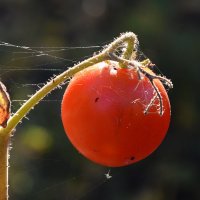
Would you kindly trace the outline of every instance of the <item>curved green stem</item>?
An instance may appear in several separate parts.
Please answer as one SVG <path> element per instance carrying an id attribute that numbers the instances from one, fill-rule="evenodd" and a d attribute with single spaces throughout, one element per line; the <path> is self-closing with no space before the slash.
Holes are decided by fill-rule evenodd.
<path id="1" fill-rule="evenodd" d="M 132 32 L 126 32 L 128 33 L 121 34 L 121 36 L 116 39 L 110 44 L 108 46 L 103 52 L 105 51 L 105 52 L 107 51 L 109 53 L 116 51 L 116 50 L 121 44 L 126 43 L 127 45 L 122 55 L 123 58 L 125 59 L 129 59 L 132 55 L 134 48 L 135 45 L 138 40 L 136 35 Z"/>
<path id="2" fill-rule="evenodd" d="M 53 90 L 63 82 L 67 80 L 67 79 L 83 69 L 99 62 L 110 59 L 109 54 L 109 53 L 113 52 L 123 43 L 127 43 L 127 47 L 123 55 L 123 57 L 127 57 L 131 56 L 135 41 L 137 40 L 137 38 L 135 34 L 131 32 L 123 33 L 120 37 L 116 39 L 106 47 L 103 51 L 96 55 L 78 64 L 59 75 L 54 78 L 45 85 L 39 90 L 28 100 L 24 103 L 21 107 L 9 120 L 5 129 L 0 128 L 0 134 L 10 134 L 11 132 L 21 120 L 21 119 L 25 117 L 30 110 L 42 99 L 49 93 Z"/>
<path id="3" fill-rule="evenodd" d="M 8 145 L 11 134 L 17 125 L 27 114 L 32 108 L 36 105 L 49 93 L 76 73 L 87 67 L 100 62 L 111 59 L 109 55 L 117 49 L 121 44 L 126 43 L 126 48 L 122 56 L 122 57 L 127 59 L 130 58 L 134 47 L 135 41 L 137 41 L 137 38 L 135 34 L 131 32 L 123 34 L 118 38 L 113 41 L 112 43 L 105 47 L 103 51 L 96 55 L 80 63 L 69 69 L 57 76 L 53 78 L 45 85 L 39 90 L 28 100 L 23 104 L 15 114 L 11 116 L 7 123 L 7 128 L 0 127 L 0 200 L 8 200 L 8 152 L 9 148 Z M 122 63 L 122 67 L 124 67 L 123 65 Z"/>
<path id="4" fill-rule="evenodd" d="M 123 52 L 121 56 L 123 58 L 129 60 L 131 59 L 136 50 L 135 51 L 135 47 L 138 42 L 137 36 L 135 34 L 131 33 L 129 33 L 126 38 L 125 43 L 126 41 L 126 47 Z M 125 65 L 122 63 L 120 63 L 120 65 L 122 68 L 126 68 L 127 65 Z"/>
<path id="5" fill-rule="evenodd" d="M 71 68 L 59 75 L 54 78 L 50 81 L 48 82 L 39 90 L 28 100 L 22 105 L 19 109 L 9 120 L 5 129 L 1 129 L 0 132 L 1 130 L 0 134 L 2 133 L 7 135 L 7 134 L 11 133 L 11 132 L 22 119 L 23 118 L 24 118 L 31 109 L 36 105 L 49 93 L 62 83 L 79 71 L 89 66 L 98 62 L 100 62 L 106 59 L 106 57 L 104 53 L 101 53 L 97 55 L 82 62 Z"/>

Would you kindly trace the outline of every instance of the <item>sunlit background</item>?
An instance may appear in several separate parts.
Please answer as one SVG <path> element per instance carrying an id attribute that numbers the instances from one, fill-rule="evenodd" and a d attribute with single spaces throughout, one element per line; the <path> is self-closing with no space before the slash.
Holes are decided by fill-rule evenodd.
<path id="1" fill-rule="evenodd" d="M 169 91 L 172 109 L 172 118 L 170 127 L 166 138 L 158 150 L 145 160 L 127 167 L 110 169 L 93 163 L 81 156 L 70 144 L 63 130 L 60 117 L 60 105 L 65 86 L 53 92 L 38 105 L 31 112 L 18 127 L 11 141 L 12 145 L 10 164 L 10 175 L 9 180 L 10 200 L 60 200 L 168 200 L 200 200 L 200 123 L 199 119 L 200 107 L 200 98 L 198 86 L 200 82 L 200 67 L 199 63 L 200 43 L 200 0 L 192 0 L 173 1 L 165 0 L 71 0 L 0 0 L 0 40 L 14 45 L 10 46 L 3 43 L 0 47 L 0 78 L 8 88 L 12 101 L 12 112 L 16 111 L 22 103 L 53 75 L 58 74 L 78 62 L 92 55 L 94 51 L 99 51 L 101 47 L 110 42 L 122 32 L 133 31 L 138 35 L 140 43 L 140 50 L 155 63 L 161 73 L 172 79 L 175 88 Z M 105 174 L 110 171 L 112 178 L 107 180 Z M 15 46 L 27 46 L 33 48 L 31 50 Z M 35 47 L 55 47 L 53 48 L 34 48 Z M 42 55 L 45 51 L 50 56 Z M 74 47 L 89 47 L 87 48 L 72 48 Z"/>

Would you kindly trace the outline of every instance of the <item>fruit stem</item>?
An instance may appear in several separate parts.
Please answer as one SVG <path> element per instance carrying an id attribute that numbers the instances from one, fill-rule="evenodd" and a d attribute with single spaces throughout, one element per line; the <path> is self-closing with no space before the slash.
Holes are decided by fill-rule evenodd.
<path id="1" fill-rule="evenodd" d="M 11 132 L 16 126 L 27 114 L 35 105 L 49 93 L 57 87 L 62 83 L 71 77 L 76 73 L 94 64 L 110 59 L 109 54 L 113 52 L 123 44 L 126 43 L 126 48 L 124 52 L 123 57 L 127 57 L 131 56 L 132 50 L 133 52 L 134 45 L 137 40 L 137 38 L 135 34 L 131 32 L 126 32 L 128 33 L 121 34 L 120 36 L 107 46 L 106 45 L 105 49 L 98 54 L 88 59 L 87 59 L 62 73 L 54 78 L 48 82 L 20 107 L 18 111 L 8 120 L 7 127 L 5 128 L 0 128 L 0 134 L 10 134 Z M 124 66 L 124 63 L 120 65 Z"/>
<path id="2" fill-rule="evenodd" d="M 126 48 L 125 48 L 123 53 L 121 57 L 128 60 L 131 59 L 131 58 L 135 52 L 136 50 L 136 46 L 138 42 L 138 40 L 136 36 L 136 35 L 133 37 L 127 37 L 127 44 Z"/>
<path id="3" fill-rule="evenodd" d="M 78 72 L 90 66 L 100 62 L 113 59 L 109 55 L 113 53 L 125 43 L 126 45 L 122 57 L 128 59 L 130 58 L 134 49 L 135 42 L 138 40 L 135 34 L 131 32 L 128 32 L 123 34 L 112 42 L 112 43 L 106 46 L 101 52 L 69 69 L 57 76 L 53 78 L 48 82 L 20 107 L 15 114 L 12 115 L 8 121 L 6 127 L 0 127 L 0 200 L 8 200 L 8 164 L 9 140 L 13 131 L 17 125 L 27 114 L 36 105 L 49 93 L 68 79 Z M 122 62 L 122 67 L 124 67 L 123 64 Z"/>
<path id="4" fill-rule="evenodd" d="M 119 45 L 125 44 L 121 58 L 123 58 L 129 60 L 133 57 L 134 58 L 135 58 L 136 48 L 135 50 L 137 43 L 138 45 L 138 40 L 136 35 L 132 32 L 129 32 L 122 34 L 113 42 L 108 46 L 111 49 L 107 52 L 112 53 L 118 49 L 116 48 L 123 47 Z M 124 64 L 120 62 L 120 67 L 123 68 L 127 68 L 127 65 Z M 108 50 L 106 49 L 105 49 L 106 51 Z"/>

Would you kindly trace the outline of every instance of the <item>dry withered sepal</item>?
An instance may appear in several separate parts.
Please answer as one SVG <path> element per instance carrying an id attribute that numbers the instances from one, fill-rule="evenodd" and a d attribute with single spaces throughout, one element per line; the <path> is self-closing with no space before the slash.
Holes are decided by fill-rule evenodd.
<path id="1" fill-rule="evenodd" d="M 11 111 L 10 108 L 11 107 L 10 104 L 11 104 L 10 102 L 10 98 L 8 92 L 7 94 L 7 90 L 5 86 L 1 81 L 0 84 L 0 127 L 1 125 L 4 129 L 7 125 L 7 122 L 10 116 Z"/>

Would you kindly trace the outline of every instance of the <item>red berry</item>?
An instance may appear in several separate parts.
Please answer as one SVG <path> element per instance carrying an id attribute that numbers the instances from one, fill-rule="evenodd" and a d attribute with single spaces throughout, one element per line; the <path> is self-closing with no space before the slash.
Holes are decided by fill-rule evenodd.
<path id="1" fill-rule="evenodd" d="M 147 114 L 144 113 L 145 109 L 149 104 L 155 95 L 155 90 L 148 78 L 144 76 L 139 81 L 137 70 L 128 68 L 120 68 L 118 63 L 113 61 L 99 63 L 79 72 L 73 77 L 68 86 L 63 97 L 61 112 L 63 125 L 68 137 L 77 150 L 86 157 L 95 162 L 105 166 L 116 167 L 128 165 L 143 159 L 153 152 L 160 144 L 166 135 L 170 120 L 170 105 L 167 93 L 163 85 L 158 79 L 154 79 L 154 83 L 158 89 L 162 99 L 162 104 L 163 114 L 160 116 L 160 103 L 158 97 L 149 108 Z M 148 73 L 152 73 L 148 68 Z"/>

